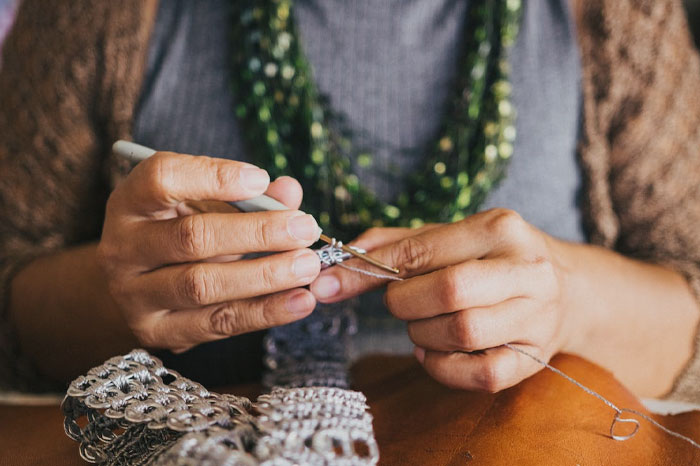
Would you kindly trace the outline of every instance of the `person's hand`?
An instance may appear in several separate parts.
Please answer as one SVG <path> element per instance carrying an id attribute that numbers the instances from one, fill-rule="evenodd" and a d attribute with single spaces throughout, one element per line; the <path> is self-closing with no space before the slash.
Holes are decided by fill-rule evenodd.
<path id="1" fill-rule="evenodd" d="M 312 294 L 302 287 L 312 282 L 320 272 L 320 261 L 314 252 L 306 248 L 318 240 L 320 230 L 313 217 L 297 210 L 302 198 L 301 188 L 295 180 L 286 177 L 270 183 L 267 172 L 249 164 L 227 160 L 170 153 L 158 153 L 137 166 L 114 191 L 108 200 L 102 237 L 98 247 L 98 258 L 106 274 L 112 296 L 120 308 L 127 323 L 142 345 L 183 351 L 199 343 L 280 325 L 303 318 L 314 310 L 316 302 Z M 248 200 L 264 193 L 278 199 L 293 210 L 255 213 L 223 212 L 212 207 L 225 205 L 219 201 Z M 240 255 L 254 252 L 280 252 L 276 254 L 248 260 L 236 260 Z"/>
<path id="2" fill-rule="evenodd" d="M 560 260 L 559 242 L 526 223 L 516 212 L 502 209 L 494 209 L 470 217 L 460 222 L 429 229 L 371 251 L 372 256 L 401 270 L 402 281 L 389 282 L 384 301 L 392 314 L 408 323 L 409 336 L 416 346 L 415 355 L 432 377 L 451 387 L 495 392 L 511 386 L 541 369 L 540 365 L 502 345 L 512 343 L 545 360 L 564 347 L 574 326 L 567 312 L 565 286 L 567 273 Z M 336 302 L 362 293 L 387 282 L 338 267 L 332 267 L 322 273 L 310 288 L 320 302 Z M 368 265 L 354 259 L 351 265 L 378 272 Z M 381 231 L 375 231 L 372 236 L 381 236 Z"/>

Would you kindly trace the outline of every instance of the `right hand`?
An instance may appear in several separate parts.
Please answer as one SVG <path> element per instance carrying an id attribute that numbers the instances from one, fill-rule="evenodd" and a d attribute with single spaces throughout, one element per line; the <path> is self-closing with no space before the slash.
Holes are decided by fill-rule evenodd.
<path id="1" fill-rule="evenodd" d="M 312 294 L 302 287 L 311 283 L 319 274 L 320 262 L 316 254 L 307 248 L 319 239 L 320 230 L 313 217 L 297 210 L 301 201 L 301 188 L 295 180 L 284 176 L 271 184 L 267 172 L 247 163 L 205 157 L 161 152 L 140 163 L 114 191 L 108 199 L 102 237 L 98 247 L 98 259 L 107 276 L 110 291 L 132 332 L 144 346 L 184 351 L 200 343 L 281 325 L 303 318 L 312 312 L 316 303 Z M 188 207 L 188 201 L 233 201 L 251 199 L 264 193 L 275 197 L 293 210 L 249 213 L 197 212 Z M 280 252 L 276 254 L 248 260 L 236 260 L 238 256 L 254 252 Z"/>

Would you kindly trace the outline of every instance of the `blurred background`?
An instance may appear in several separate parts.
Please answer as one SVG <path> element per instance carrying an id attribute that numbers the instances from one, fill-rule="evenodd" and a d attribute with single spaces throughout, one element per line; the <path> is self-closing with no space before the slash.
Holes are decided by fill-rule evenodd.
<path id="1" fill-rule="evenodd" d="M 11 26 L 15 11 L 17 0 L 0 0 L 0 47 Z"/>
<path id="2" fill-rule="evenodd" d="M 688 13 L 690 26 L 691 30 L 694 34 L 696 46 L 700 47 L 700 0 L 685 0 L 686 9 Z"/>
<path id="3" fill-rule="evenodd" d="M 16 9 L 17 4 L 21 0 L 0 0 L 0 47 L 11 26 Z M 695 39 L 696 46 L 700 46 L 700 0 L 683 0 L 689 17 L 690 27 Z"/>

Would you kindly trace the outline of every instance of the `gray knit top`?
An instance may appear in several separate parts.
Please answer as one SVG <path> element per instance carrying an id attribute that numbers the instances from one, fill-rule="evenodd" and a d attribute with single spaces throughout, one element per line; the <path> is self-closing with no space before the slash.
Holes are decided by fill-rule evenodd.
<path id="1" fill-rule="evenodd" d="M 356 169 L 361 180 L 385 200 L 391 200 L 401 188 L 400 175 L 422 164 L 415 150 L 426 146 L 436 133 L 456 71 L 468 0 L 298 0 L 293 7 L 303 44 L 320 91 L 329 97 L 332 108 L 343 115 L 363 146 L 375 148 L 375 163 L 371 171 Z M 499 206 L 516 210 L 530 223 L 550 234 L 571 241 L 585 241 L 577 200 L 581 180 L 575 154 L 580 112 L 580 67 L 575 35 L 566 0 L 525 0 L 521 31 L 511 55 L 513 100 L 517 112 L 515 149 L 505 180 L 490 194 L 484 208 Z M 204 154 L 240 160 L 247 160 L 233 108 L 236 96 L 230 90 L 231 73 L 238 72 L 229 66 L 229 0 L 161 0 L 149 51 L 144 86 L 135 119 L 134 140 L 154 148 L 193 154 Z M 360 353 L 374 350 L 407 351 L 411 347 L 403 329 L 385 318 L 378 299 L 365 298 L 377 304 L 365 306 L 356 345 Z M 234 338 L 227 342 L 203 345 L 190 354 L 165 362 L 202 382 L 212 370 L 226 370 L 226 357 L 193 373 L 177 364 L 183 359 L 201 360 L 201 353 L 212 354 L 211 347 L 234 344 L 222 353 L 238 352 Z"/>

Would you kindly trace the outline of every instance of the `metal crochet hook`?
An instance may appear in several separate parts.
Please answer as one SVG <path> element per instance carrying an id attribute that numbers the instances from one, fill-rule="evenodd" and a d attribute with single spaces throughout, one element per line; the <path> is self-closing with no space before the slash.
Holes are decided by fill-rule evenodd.
<path id="1" fill-rule="evenodd" d="M 237 201 L 228 203 L 244 212 L 252 212 L 282 210 L 290 210 L 285 205 L 274 199 L 265 195 L 261 195 L 255 198 L 243 201 Z M 139 144 L 123 140 L 119 140 L 113 144 L 112 149 L 114 153 L 127 159 L 134 162 L 139 162 L 146 159 L 156 153 L 155 150 Z M 385 264 L 342 243 L 341 250 L 346 252 L 360 259 L 386 271 L 396 274 L 400 273 L 399 269 Z M 325 234 L 320 234 L 320 240 L 335 246 L 337 242 Z"/>

